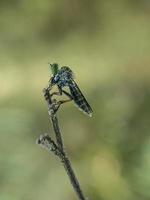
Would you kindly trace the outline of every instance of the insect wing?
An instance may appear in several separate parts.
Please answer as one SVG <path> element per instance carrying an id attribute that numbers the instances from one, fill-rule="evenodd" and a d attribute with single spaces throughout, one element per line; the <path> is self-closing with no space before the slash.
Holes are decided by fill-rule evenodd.
<path id="1" fill-rule="evenodd" d="M 82 93 L 78 86 L 75 82 L 76 81 L 72 80 L 71 81 L 69 85 L 70 92 L 72 96 L 75 103 L 79 108 L 81 110 L 85 113 L 89 115 L 91 118 L 92 114 L 92 111 L 93 113 L 92 109 Z"/>

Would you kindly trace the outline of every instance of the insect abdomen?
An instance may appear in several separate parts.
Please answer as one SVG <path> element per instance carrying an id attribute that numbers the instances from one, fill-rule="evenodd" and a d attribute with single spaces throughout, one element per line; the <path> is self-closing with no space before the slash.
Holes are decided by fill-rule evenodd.
<path id="1" fill-rule="evenodd" d="M 77 84 L 74 83 L 69 85 L 71 95 L 72 95 L 74 101 L 79 108 L 80 109 L 85 113 L 89 115 L 91 118 L 92 114 L 92 110 L 90 106 L 86 100 L 82 93 L 78 87 Z"/>

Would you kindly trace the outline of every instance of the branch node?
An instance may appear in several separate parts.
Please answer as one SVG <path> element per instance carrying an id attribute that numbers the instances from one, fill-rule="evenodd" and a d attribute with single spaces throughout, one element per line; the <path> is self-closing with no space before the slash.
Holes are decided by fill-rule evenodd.
<path id="1" fill-rule="evenodd" d="M 41 136 L 37 139 L 36 144 L 40 145 L 41 147 L 45 148 L 49 151 L 56 151 L 57 147 L 57 146 L 53 140 L 47 135 L 49 134 L 45 134 L 43 135 L 39 135 Z"/>

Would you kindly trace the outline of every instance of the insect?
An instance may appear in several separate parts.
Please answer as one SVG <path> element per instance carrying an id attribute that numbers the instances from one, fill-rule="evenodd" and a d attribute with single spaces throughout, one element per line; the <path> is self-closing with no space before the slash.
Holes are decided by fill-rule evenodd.
<path id="1" fill-rule="evenodd" d="M 93 112 L 92 109 L 82 93 L 78 86 L 74 80 L 74 76 L 73 72 L 69 67 L 65 66 L 64 66 L 59 69 L 59 67 L 57 63 L 53 63 L 55 64 L 50 64 L 52 73 L 53 75 L 49 82 L 50 84 L 50 88 L 55 85 L 59 86 L 58 87 L 59 92 L 55 92 L 51 95 L 62 95 L 63 93 L 70 98 L 68 99 L 70 100 L 63 101 L 63 103 L 73 100 L 76 105 L 77 105 L 79 109 L 89 116 L 91 117 Z M 70 93 L 66 92 L 63 88 L 68 86 Z"/>

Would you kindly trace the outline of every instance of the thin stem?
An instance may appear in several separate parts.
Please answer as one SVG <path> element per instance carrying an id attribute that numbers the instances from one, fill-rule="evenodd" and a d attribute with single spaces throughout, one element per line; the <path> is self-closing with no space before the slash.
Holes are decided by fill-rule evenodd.
<path id="1" fill-rule="evenodd" d="M 55 133 L 58 146 L 62 149 L 63 149 L 63 143 L 60 130 L 58 124 L 58 120 L 56 116 L 56 112 L 57 108 L 56 102 L 53 102 L 51 98 L 51 96 L 48 89 L 47 88 L 43 90 L 44 95 L 45 99 L 47 102 L 50 119 L 51 119 L 53 127 Z"/>
<path id="2" fill-rule="evenodd" d="M 80 187 L 80 185 L 76 177 L 72 167 L 71 164 L 71 163 L 65 152 L 60 149 L 59 148 L 51 138 L 46 134 L 45 135 L 41 135 L 39 139 L 37 140 L 37 144 L 41 145 L 42 147 L 46 149 L 50 152 L 54 153 L 55 155 L 59 157 L 59 158 L 63 164 L 66 171 L 69 177 L 71 183 L 76 193 L 80 200 L 85 200 L 85 198 L 82 191 Z"/>
<path id="3" fill-rule="evenodd" d="M 75 175 L 75 174 L 71 165 L 71 163 L 65 151 L 64 152 L 64 147 L 62 138 L 56 113 L 58 109 L 59 104 L 58 106 L 56 99 L 52 100 L 51 95 L 48 88 L 47 88 L 43 90 L 44 96 L 48 106 L 48 111 L 53 127 L 55 133 L 57 145 L 48 135 L 42 135 L 37 141 L 37 143 L 41 145 L 42 147 L 46 148 L 49 152 L 53 152 L 56 156 L 58 156 L 63 164 L 66 171 L 69 177 L 71 183 L 77 195 L 80 200 L 85 200 L 85 198 L 82 191 L 78 180 Z"/>
<path id="4" fill-rule="evenodd" d="M 64 160 L 63 158 L 62 162 L 67 173 L 70 179 L 70 181 L 73 187 L 76 192 L 76 193 L 80 200 L 85 200 L 85 198 L 82 191 L 78 180 L 76 176 L 75 175 L 75 174 L 71 165 L 71 163 L 68 157 L 65 155 Z"/>

